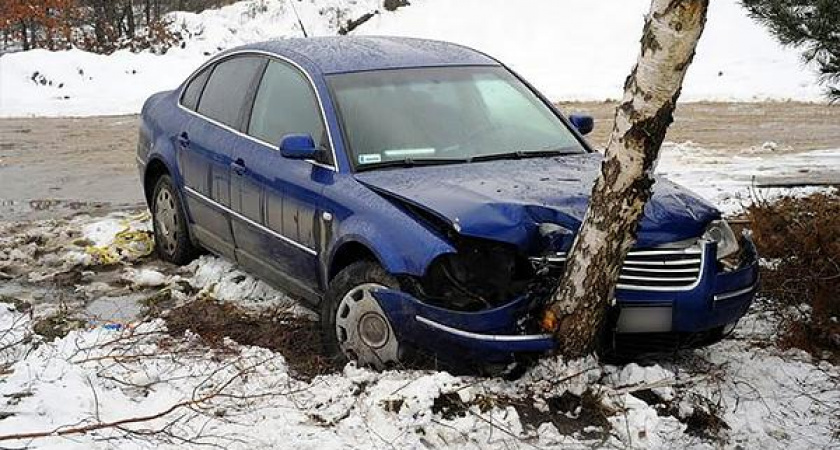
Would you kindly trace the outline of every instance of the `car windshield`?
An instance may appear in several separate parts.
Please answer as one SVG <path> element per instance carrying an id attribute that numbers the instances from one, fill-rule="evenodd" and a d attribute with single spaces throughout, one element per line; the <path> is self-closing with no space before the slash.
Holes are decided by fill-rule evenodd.
<path id="1" fill-rule="evenodd" d="M 339 110 L 350 156 L 357 171 L 385 166 L 454 163 L 496 159 L 530 157 L 586 152 L 581 143 L 557 115 L 525 85 L 503 67 L 470 66 L 465 67 L 427 68 L 376 71 L 331 75 L 328 80 Z"/>

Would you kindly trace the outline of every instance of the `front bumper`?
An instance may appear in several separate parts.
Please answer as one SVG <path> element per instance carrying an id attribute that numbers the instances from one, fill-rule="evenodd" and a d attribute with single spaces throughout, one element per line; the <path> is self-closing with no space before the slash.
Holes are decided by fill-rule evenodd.
<path id="1" fill-rule="evenodd" d="M 699 336 L 695 341 L 705 345 L 714 341 L 705 336 L 719 335 L 716 331 L 735 324 L 746 312 L 754 298 L 758 287 L 758 263 L 754 245 L 749 238 L 743 238 L 743 254 L 739 267 L 730 271 L 719 271 L 716 254 L 716 244 L 704 243 L 702 270 L 695 285 L 679 290 L 616 289 L 616 306 L 611 324 L 615 340 L 619 342 L 626 336 L 629 341 L 632 335 L 651 333 L 679 336 Z M 409 342 L 442 357 L 466 358 L 486 362 L 506 362 L 516 353 L 541 353 L 554 349 L 554 340 L 550 334 L 521 334 L 522 324 L 537 300 L 524 296 L 496 308 L 477 312 L 459 312 L 429 305 L 404 292 L 387 289 L 374 293 L 401 342 Z M 634 317 L 657 316 L 655 320 L 622 320 L 621 314 Z"/>

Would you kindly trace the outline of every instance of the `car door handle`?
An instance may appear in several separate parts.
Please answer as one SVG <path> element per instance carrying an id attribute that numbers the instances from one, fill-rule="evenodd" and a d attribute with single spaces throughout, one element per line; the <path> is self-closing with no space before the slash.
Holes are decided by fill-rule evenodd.
<path id="1" fill-rule="evenodd" d="M 190 145 L 190 141 L 189 136 L 186 132 L 182 132 L 177 138 L 180 145 L 180 146 L 184 147 L 188 147 Z"/>
<path id="2" fill-rule="evenodd" d="M 242 175 L 246 172 L 247 168 L 246 167 L 243 158 L 239 158 L 230 164 L 232 170 L 238 175 Z"/>

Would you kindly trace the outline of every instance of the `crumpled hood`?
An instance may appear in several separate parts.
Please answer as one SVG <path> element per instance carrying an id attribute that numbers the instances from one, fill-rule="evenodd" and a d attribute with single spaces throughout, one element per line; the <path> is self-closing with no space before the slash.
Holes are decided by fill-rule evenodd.
<path id="1" fill-rule="evenodd" d="M 354 174 L 357 180 L 376 191 L 423 208 L 448 222 L 463 235 L 506 242 L 516 245 L 525 251 L 566 250 L 571 244 L 572 237 L 555 231 L 553 237 L 549 226 L 539 224 L 557 224 L 574 231 L 578 229 L 587 208 L 592 186 L 597 176 L 603 155 L 596 153 L 550 158 L 537 158 L 371 171 Z M 690 191 L 662 177 L 657 176 L 652 199 L 646 206 L 637 238 L 637 247 L 644 248 L 700 236 L 709 222 L 720 217 L 719 211 Z"/>

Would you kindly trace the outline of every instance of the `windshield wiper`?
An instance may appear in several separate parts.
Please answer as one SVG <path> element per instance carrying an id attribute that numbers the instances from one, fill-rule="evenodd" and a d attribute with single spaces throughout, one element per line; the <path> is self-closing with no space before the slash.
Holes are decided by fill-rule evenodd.
<path id="1" fill-rule="evenodd" d="M 548 149 L 532 151 L 525 151 L 519 150 L 510 152 L 473 156 L 475 157 L 470 158 L 470 162 L 477 162 L 510 159 L 519 159 L 543 157 L 560 156 L 579 154 L 582 152 L 578 151 L 571 151 L 566 148 L 562 149 Z"/>
<path id="2" fill-rule="evenodd" d="M 405 158 L 403 159 L 392 160 L 373 163 L 361 164 L 356 167 L 356 171 L 359 172 L 373 169 L 399 167 L 409 167 L 426 166 L 452 164 L 467 163 L 472 160 L 468 158 Z"/>

